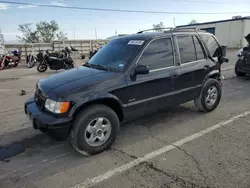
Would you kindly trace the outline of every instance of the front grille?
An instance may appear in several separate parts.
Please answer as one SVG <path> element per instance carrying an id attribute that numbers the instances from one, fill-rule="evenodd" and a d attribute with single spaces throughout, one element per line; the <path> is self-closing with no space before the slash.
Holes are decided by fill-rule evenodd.
<path id="1" fill-rule="evenodd" d="M 36 92 L 35 95 L 35 102 L 37 106 L 41 109 L 43 109 L 45 103 L 45 99 L 39 94 Z"/>

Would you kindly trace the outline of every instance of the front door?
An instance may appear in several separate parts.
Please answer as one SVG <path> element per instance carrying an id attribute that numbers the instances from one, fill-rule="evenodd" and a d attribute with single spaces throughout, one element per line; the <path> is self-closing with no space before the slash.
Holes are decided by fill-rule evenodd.
<path id="1" fill-rule="evenodd" d="M 167 105 L 171 101 L 169 96 L 173 91 L 173 87 L 172 74 L 176 71 L 176 67 L 174 65 L 173 44 L 172 37 L 156 39 L 152 40 L 143 52 L 141 56 L 137 61 L 136 65 L 144 65 L 149 66 L 150 71 L 149 74 L 143 75 L 136 75 L 136 79 L 131 79 L 129 72 L 127 78 L 128 86 L 127 90 L 128 104 L 128 111 L 131 112 L 130 115 L 131 118 L 143 115 L 153 112 Z"/>

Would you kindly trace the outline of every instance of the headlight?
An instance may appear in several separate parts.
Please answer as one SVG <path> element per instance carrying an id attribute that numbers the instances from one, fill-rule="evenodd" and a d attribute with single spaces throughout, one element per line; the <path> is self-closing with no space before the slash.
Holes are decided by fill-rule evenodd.
<path id="1" fill-rule="evenodd" d="M 46 109 L 54 113 L 58 113 L 59 114 L 67 112 L 70 106 L 70 103 L 68 102 L 57 102 L 50 99 L 46 99 L 45 106 Z"/>

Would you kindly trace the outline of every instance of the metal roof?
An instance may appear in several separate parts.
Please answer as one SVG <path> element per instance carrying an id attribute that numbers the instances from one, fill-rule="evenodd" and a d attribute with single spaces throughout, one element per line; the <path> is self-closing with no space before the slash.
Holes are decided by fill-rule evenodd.
<path id="1" fill-rule="evenodd" d="M 232 19 L 223 20 L 208 22 L 199 23 L 193 24 L 183 25 L 177 26 L 177 28 L 180 27 L 195 26 L 204 25 L 213 24 L 225 22 L 237 21 L 242 20 L 250 20 L 250 16 L 246 17 L 244 17 Z"/>

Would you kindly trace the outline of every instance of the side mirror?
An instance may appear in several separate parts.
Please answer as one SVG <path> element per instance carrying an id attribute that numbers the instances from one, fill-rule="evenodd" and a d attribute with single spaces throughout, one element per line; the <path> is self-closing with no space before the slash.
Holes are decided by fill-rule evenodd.
<path id="1" fill-rule="evenodd" d="M 221 46 L 221 55 L 222 57 L 226 57 L 227 51 L 227 46 Z"/>
<path id="2" fill-rule="evenodd" d="M 248 47 L 244 47 L 243 50 L 244 51 L 248 51 L 250 49 Z"/>
<path id="3" fill-rule="evenodd" d="M 148 74 L 149 72 L 149 67 L 144 65 L 137 65 L 135 69 L 135 73 L 136 75 L 139 74 Z"/>
<path id="4" fill-rule="evenodd" d="M 224 63 L 224 62 L 227 63 L 229 62 L 229 59 L 224 57 L 221 57 L 221 62 Z"/>

